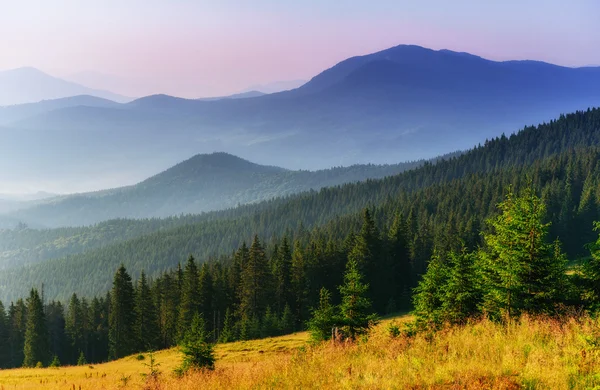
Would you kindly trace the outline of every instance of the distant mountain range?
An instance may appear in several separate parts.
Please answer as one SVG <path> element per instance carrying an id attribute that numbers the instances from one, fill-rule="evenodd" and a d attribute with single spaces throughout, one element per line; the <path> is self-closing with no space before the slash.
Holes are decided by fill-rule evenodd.
<path id="1" fill-rule="evenodd" d="M 265 84 L 254 85 L 246 89 L 244 92 L 258 91 L 263 93 L 268 94 L 286 91 L 298 88 L 305 84 L 308 80 L 288 80 L 286 81 L 278 81 Z"/>
<path id="2" fill-rule="evenodd" d="M 191 100 L 162 95 L 148 96 L 129 103 L 116 105 L 98 100 L 82 102 L 82 96 L 69 101 L 62 100 L 57 108 L 45 102 L 33 107 L 0 110 L 0 134 L 4 137 L 0 149 L 0 166 L 16 167 L 9 172 L 0 172 L 0 180 L 9 181 L 16 177 L 31 177 L 37 180 L 53 180 L 66 177 L 72 182 L 94 179 L 98 182 L 124 184 L 118 177 L 139 180 L 178 162 L 183 155 L 224 151 L 264 165 L 274 165 L 292 169 L 316 169 L 361 163 L 392 163 L 427 158 L 468 147 L 505 132 L 512 132 L 525 124 L 547 121 L 562 113 L 600 105 L 600 68 L 568 68 L 535 61 L 517 61 L 495 62 L 471 54 L 403 45 L 369 55 L 350 58 L 321 73 L 297 89 L 253 97 L 210 100 Z"/>
<path id="3" fill-rule="evenodd" d="M 6 71 L 0 71 L 0 106 L 5 106 L 29 103 L 34 103 L 46 100 L 57 99 L 81 95 L 89 95 L 119 102 L 126 102 L 132 99 L 108 91 L 89 88 L 79 84 L 54 77 L 34 68 L 25 67 Z"/>
<path id="4" fill-rule="evenodd" d="M 226 153 L 214 153 L 206 155 L 197 155 L 159 174 L 132 186 L 90 193 L 54 197 L 27 203 L 13 204 L 8 214 L 0 217 L 7 218 L 10 223 L 23 222 L 31 226 L 46 227 L 89 225 L 114 218 L 141 218 L 164 217 L 183 214 L 192 214 L 222 209 L 321 188 L 393 175 L 421 165 L 424 161 L 390 165 L 357 165 L 317 171 L 292 171 L 277 167 L 258 165 Z"/>

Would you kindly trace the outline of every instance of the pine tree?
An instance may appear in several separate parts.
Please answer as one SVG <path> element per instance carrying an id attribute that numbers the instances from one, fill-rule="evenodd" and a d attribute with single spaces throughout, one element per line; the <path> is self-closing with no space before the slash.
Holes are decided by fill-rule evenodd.
<path id="1" fill-rule="evenodd" d="M 36 289 L 32 289 L 27 300 L 27 322 L 25 334 L 24 349 L 24 354 L 23 367 L 34 367 L 40 362 L 44 365 L 48 365 L 50 358 L 50 349 L 48 341 L 48 334 L 46 320 L 42 301 Z"/>
<path id="2" fill-rule="evenodd" d="M 213 278 L 210 270 L 207 264 L 205 262 L 201 268 L 199 275 L 199 287 L 198 285 L 199 292 L 200 312 L 202 315 L 208 330 L 209 331 L 215 332 L 213 320 L 216 313 L 213 306 L 213 299 L 215 295 Z"/>
<path id="3" fill-rule="evenodd" d="M 583 294 L 583 300 L 592 311 L 597 311 L 600 307 L 600 233 L 596 241 L 588 245 L 588 249 L 590 250 L 590 257 L 583 265 L 583 275 L 584 279 Z M 596 222 L 594 225 L 594 230 L 600 232 L 600 222 Z"/>
<path id="4" fill-rule="evenodd" d="M 105 361 L 108 357 L 108 306 L 110 303 L 110 298 L 100 298 L 94 297 L 91 302 L 90 309 L 91 335 L 90 333 L 90 361 L 95 363 L 96 362 Z"/>
<path id="5" fill-rule="evenodd" d="M 109 359 L 117 359 L 135 352 L 136 348 L 135 327 L 135 294 L 131 278 L 122 264 L 114 276 L 113 287 L 110 296 L 111 297 L 109 315 Z"/>
<path id="6" fill-rule="evenodd" d="M 291 309 L 289 305 L 285 305 L 280 321 L 281 325 L 281 330 L 283 334 L 289 334 L 293 332 L 294 332 L 294 318 Z"/>
<path id="7" fill-rule="evenodd" d="M 353 340 L 358 336 L 365 334 L 377 321 L 377 317 L 372 311 L 371 306 L 371 302 L 367 296 L 369 285 L 362 282 L 363 277 L 359 269 L 358 263 L 354 259 L 349 259 L 347 265 L 344 277 L 344 284 L 339 288 L 342 299 L 340 306 L 340 321 L 343 325 L 342 330 L 344 336 Z"/>
<path id="8" fill-rule="evenodd" d="M 183 277 L 181 291 L 181 299 L 179 309 L 178 320 L 179 340 L 183 337 L 191 325 L 192 320 L 196 314 L 201 312 L 201 304 L 199 290 L 199 280 L 198 269 L 196 265 L 194 257 L 190 256 L 185 266 L 183 273 Z"/>
<path id="9" fill-rule="evenodd" d="M 279 319 L 275 312 L 271 310 L 270 306 L 267 306 L 263 320 L 261 324 L 261 337 L 266 338 L 264 337 L 269 337 L 276 336 L 280 334 L 280 328 Z"/>
<path id="10" fill-rule="evenodd" d="M 155 306 L 152 300 L 150 289 L 144 272 L 142 271 L 136 287 L 135 298 L 135 335 L 137 343 L 137 350 L 142 351 L 152 351 L 158 348 L 160 333 L 158 326 L 158 320 Z"/>
<path id="11" fill-rule="evenodd" d="M 24 347 L 25 333 L 27 325 L 27 307 L 22 299 L 18 299 L 14 305 L 11 303 L 9 310 L 9 322 L 10 328 L 9 333 L 10 355 L 10 367 L 18 367 L 23 364 L 24 356 Z"/>
<path id="12" fill-rule="evenodd" d="M 447 283 L 449 275 L 449 270 L 445 261 L 436 253 L 432 258 L 428 266 L 427 271 L 418 285 L 414 290 L 413 300 L 414 306 L 415 323 L 419 329 L 436 328 L 440 326 L 444 321 L 444 314 L 442 308 L 445 301 L 445 287 Z"/>
<path id="13" fill-rule="evenodd" d="M 177 281 L 171 274 L 165 273 L 156 282 L 156 286 L 158 298 L 158 318 L 161 336 L 161 347 L 166 348 L 175 344 L 177 337 L 178 301 L 179 303 L 179 291 Z"/>
<path id="14" fill-rule="evenodd" d="M 303 327 L 303 321 L 307 318 L 308 310 L 308 287 L 307 266 L 305 260 L 305 256 L 300 241 L 296 241 L 294 244 L 294 249 L 292 254 L 291 269 L 291 282 L 292 294 L 294 298 L 294 302 L 292 304 L 294 317 L 297 325 L 299 324 Z"/>
<path id="15" fill-rule="evenodd" d="M 249 251 L 248 261 L 242 272 L 240 291 L 240 316 L 243 318 L 258 318 L 262 317 L 266 309 L 268 297 L 267 295 L 269 284 L 268 275 L 269 277 L 268 265 L 264 250 L 257 235 L 255 237 Z"/>
<path id="16" fill-rule="evenodd" d="M 65 330 L 68 340 L 70 353 L 67 362 L 74 364 L 80 352 L 81 352 L 85 349 L 84 342 L 84 313 L 81 307 L 80 301 L 77 295 L 73 294 L 70 299 L 67 313 L 65 321 Z"/>
<path id="17" fill-rule="evenodd" d="M 412 277 L 412 269 L 409 244 L 407 232 L 406 224 L 401 213 L 397 212 L 392 225 L 389 231 L 388 237 L 390 262 L 387 272 L 391 280 L 389 282 L 392 287 L 390 294 L 395 301 L 401 303 L 401 307 L 405 308 L 409 308 L 410 290 L 413 284 Z"/>
<path id="18" fill-rule="evenodd" d="M 322 288 L 320 291 L 319 307 L 312 311 L 312 318 L 308 321 L 307 326 L 313 341 L 317 342 L 329 339 L 332 335 L 332 329 L 336 324 L 337 320 L 335 311 L 336 309 L 331 303 L 331 294 L 326 288 Z"/>
<path id="19" fill-rule="evenodd" d="M 368 298 L 378 304 L 378 311 L 383 312 L 385 308 L 383 307 L 389 297 L 388 293 L 389 281 L 388 276 L 390 272 L 382 258 L 381 254 L 381 242 L 378 231 L 369 209 L 365 209 L 363 213 L 363 222 L 361 230 L 355 237 L 354 246 L 348 255 L 348 259 L 356 263 L 359 271 L 363 274 L 365 279 L 372 287 L 367 293 Z"/>
<path id="20" fill-rule="evenodd" d="M 560 302 L 561 296 L 565 289 L 565 257 L 561 253 L 559 244 L 552 245 L 546 242 L 549 224 L 543 222 L 546 214 L 545 205 L 529 185 L 518 198 L 510 191 L 499 207 L 501 214 L 489 221 L 493 232 L 484 235 L 486 250 L 481 252 L 480 266 L 483 270 L 485 290 L 482 307 L 485 312 L 496 318 L 503 316 L 514 317 L 523 312 L 550 313 L 555 303 Z"/>
<path id="21" fill-rule="evenodd" d="M 275 297 L 276 311 L 280 313 L 282 312 L 285 306 L 291 303 L 291 284 L 290 277 L 292 258 L 290 246 L 287 237 L 284 236 L 276 254 L 273 271 L 275 286 Z"/>
<path id="22" fill-rule="evenodd" d="M 10 359 L 9 320 L 3 304 L 0 301 L 0 368 L 10 368 Z"/>
<path id="23" fill-rule="evenodd" d="M 475 264 L 476 254 L 470 253 L 463 247 L 459 253 L 451 251 L 448 256 L 449 267 L 448 272 L 447 279 L 442 288 L 444 296 L 441 309 L 443 313 L 444 321 L 451 323 L 464 323 L 465 321 L 478 313 L 478 306 L 481 300 L 480 290 L 477 281 L 478 275 L 476 271 Z"/>
<path id="24" fill-rule="evenodd" d="M 234 319 L 231 311 L 228 307 L 225 313 L 225 317 L 222 330 L 221 331 L 219 339 L 219 342 L 224 343 L 235 341 L 237 338 L 235 334 L 234 323 Z"/>
<path id="25" fill-rule="evenodd" d="M 49 338 L 49 343 L 51 354 L 59 359 L 66 359 L 68 355 L 67 352 L 68 347 L 67 344 L 67 340 L 65 332 L 65 318 L 63 305 L 58 301 L 51 301 L 46 307 L 46 319 Z"/>
<path id="26" fill-rule="evenodd" d="M 180 347 L 183 354 L 183 362 L 181 367 L 175 372 L 182 375 L 190 370 L 205 369 L 214 369 L 215 358 L 212 345 L 208 341 L 210 337 L 206 331 L 205 323 L 199 313 L 196 313 L 193 318 L 190 327 L 186 332 L 182 340 Z"/>

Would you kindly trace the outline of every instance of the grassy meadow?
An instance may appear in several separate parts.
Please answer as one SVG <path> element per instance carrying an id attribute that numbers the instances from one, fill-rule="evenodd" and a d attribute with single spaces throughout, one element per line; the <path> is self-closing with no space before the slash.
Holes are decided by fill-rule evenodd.
<path id="1" fill-rule="evenodd" d="M 392 337 L 388 330 L 390 323 L 400 324 L 409 318 L 405 316 L 385 320 L 372 331 L 368 340 L 353 344 L 333 345 L 329 343 L 311 347 L 307 332 L 260 340 L 222 344 L 216 347 L 217 362 L 215 371 L 193 373 L 180 379 L 171 374 L 180 361 L 180 356 L 176 349 L 161 351 L 154 354 L 162 372 L 157 382 L 147 381 L 141 374 L 148 371 L 149 355 L 142 361 L 133 356 L 109 363 L 87 366 L 37 369 L 17 369 L 0 371 L 0 389 L 156 389 L 277 389 L 281 388 L 384 389 L 585 389 L 600 388 L 600 323 L 589 318 L 557 320 L 526 318 L 505 326 L 484 320 L 461 327 L 453 327 L 432 335 L 423 334 L 412 338 L 402 336 Z"/>

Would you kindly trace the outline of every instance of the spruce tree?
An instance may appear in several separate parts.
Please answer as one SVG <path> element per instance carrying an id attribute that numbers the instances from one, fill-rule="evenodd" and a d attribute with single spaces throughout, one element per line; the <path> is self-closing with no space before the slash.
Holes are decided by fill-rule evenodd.
<path id="1" fill-rule="evenodd" d="M 80 301 L 77 295 L 73 294 L 69 302 L 68 309 L 65 321 L 65 329 L 67 336 L 69 347 L 69 359 L 65 361 L 71 364 L 76 363 L 77 358 L 84 349 L 84 313 L 82 309 Z"/>
<path id="2" fill-rule="evenodd" d="M 136 287 L 135 298 L 135 335 L 137 343 L 137 350 L 142 351 L 152 351 L 158 348 L 160 333 L 158 326 L 158 320 L 155 306 L 153 302 L 149 286 L 144 272 L 142 271 Z"/>
<path id="3" fill-rule="evenodd" d="M 180 348 L 183 355 L 183 362 L 181 367 L 176 370 L 177 374 L 182 375 L 191 370 L 206 369 L 214 369 L 215 358 L 213 349 L 213 345 L 209 343 L 209 336 L 206 330 L 206 326 L 200 314 L 196 313 L 193 318 L 189 328 L 186 332 L 180 344 Z"/>
<path id="4" fill-rule="evenodd" d="M 135 322 L 136 320 L 135 313 L 135 294 L 131 278 L 122 264 L 114 276 L 113 287 L 110 295 L 109 326 L 109 359 L 117 359 L 136 352 Z"/>
<path id="5" fill-rule="evenodd" d="M 182 277 L 181 297 L 178 318 L 178 322 L 179 340 L 183 337 L 191 325 L 192 320 L 196 314 L 201 313 L 201 304 L 199 290 L 199 278 L 197 265 L 193 256 L 189 256 L 188 260 L 185 266 Z"/>
<path id="6" fill-rule="evenodd" d="M 276 311 L 280 313 L 284 310 L 285 306 L 291 303 L 291 282 L 290 278 L 292 257 L 289 241 L 285 235 L 276 253 L 275 262 L 273 267 L 273 271 L 275 286 L 275 303 Z"/>
<path id="7" fill-rule="evenodd" d="M 68 350 L 66 334 L 65 333 L 65 318 L 64 309 L 62 303 L 58 301 L 51 301 L 46 307 L 46 312 L 45 310 L 47 326 L 49 337 L 49 345 L 52 356 L 65 360 L 68 356 L 67 350 Z"/>
<path id="8" fill-rule="evenodd" d="M 34 367 L 39 363 L 45 366 L 49 363 L 50 357 L 50 349 L 48 339 L 48 334 L 46 320 L 42 301 L 36 289 L 32 289 L 27 300 L 27 317 L 24 346 L 24 354 L 23 367 Z"/>
<path id="9" fill-rule="evenodd" d="M 265 311 L 268 299 L 269 275 L 268 265 L 264 250 L 258 237 L 256 235 L 249 250 L 248 260 L 242 272 L 241 278 L 240 295 L 240 316 L 244 318 L 261 318 Z"/>
<path id="10" fill-rule="evenodd" d="M 583 263 L 583 298 L 584 302 L 587 304 L 588 308 L 595 312 L 600 308 L 600 234 L 596 241 L 588 245 L 588 249 L 590 250 L 590 258 Z M 600 232 L 600 222 L 595 222 L 594 226 L 594 230 Z"/>
<path id="11" fill-rule="evenodd" d="M 363 277 L 359 269 L 358 263 L 354 259 L 349 259 L 346 267 L 346 271 L 344 277 L 344 284 L 339 288 L 342 299 L 340 306 L 340 321 L 342 324 L 342 332 L 345 337 L 353 340 L 358 336 L 365 334 L 377 321 L 377 317 L 373 312 L 371 306 L 371 302 L 367 296 L 369 285 L 362 282 Z"/>
<path id="12" fill-rule="evenodd" d="M 289 305 L 285 305 L 280 321 L 281 325 L 281 329 L 283 334 L 289 334 L 295 331 L 295 327 L 293 314 Z"/>
<path id="13" fill-rule="evenodd" d="M 224 343 L 232 342 L 236 340 L 234 319 L 231 310 L 227 308 L 225 313 L 225 317 L 219 339 L 219 342 Z"/>
<path id="14" fill-rule="evenodd" d="M 478 307 L 481 301 L 480 287 L 477 280 L 478 276 L 475 266 L 476 253 L 468 253 L 464 246 L 460 252 L 451 251 L 448 256 L 448 273 L 446 282 L 443 286 L 443 300 L 441 309 L 443 313 L 444 321 L 451 323 L 464 323 L 465 321 L 478 313 Z"/>
<path id="15" fill-rule="evenodd" d="M 386 271 L 389 276 L 391 288 L 390 295 L 394 298 L 396 302 L 400 303 L 402 308 L 409 308 L 410 298 L 410 290 L 413 284 L 412 277 L 412 269 L 409 243 L 406 224 L 401 213 L 396 212 L 394 220 L 388 234 L 388 244 L 390 260 L 389 269 Z"/>
<path id="16" fill-rule="evenodd" d="M 9 310 L 9 322 L 10 328 L 9 333 L 10 355 L 10 367 L 18 367 L 23 364 L 24 356 L 24 347 L 25 333 L 27 325 L 27 307 L 22 299 L 18 299 L 14 305 L 11 303 Z"/>
<path id="17" fill-rule="evenodd" d="M 291 269 L 291 284 L 292 294 L 294 298 L 292 305 L 294 317 L 297 325 L 303 326 L 308 314 L 308 296 L 309 294 L 307 270 L 307 265 L 305 261 L 305 255 L 301 243 L 297 240 L 294 244 L 294 249 L 292 254 Z"/>
<path id="18" fill-rule="evenodd" d="M 445 289 L 449 275 L 448 264 L 436 253 L 428 264 L 427 271 L 418 285 L 414 290 L 413 300 L 414 306 L 415 323 L 419 329 L 436 328 L 440 326 L 444 321 L 444 314 L 442 309 L 445 301 Z"/>
<path id="19" fill-rule="evenodd" d="M 213 299 L 215 295 L 213 278 L 210 270 L 207 264 L 205 262 L 201 268 L 199 274 L 199 284 L 198 288 L 199 292 L 200 312 L 207 326 L 207 330 L 210 332 L 216 332 L 214 321 L 216 313 L 213 304 Z"/>
<path id="20" fill-rule="evenodd" d="M 370 300 L 376 302 L 378 311 L 383 312 L 387 297 L 389 298 L 388 292 L 390 271 L 383 260 L 381 250 L 381 242 L 378 231 L 368 208 L 363 211 L 363 222 L 361 230 L 355 237 L 353 247 L 348 255 L 348 259 L 356 263 L 359 271 L 364 277 L 367 283 L 373 287 L 366 294 Z"/>
<path id="21" fill-rule="evenodd" d="M 336 308 L 331 303 L 331 294 L 325 287 L 320 290 L 319 308 L 312 310 L 312 318 L 308 321 L 307 326 L 313 341 L 317 342 L 330 339 L 332 335 L 332 329 L 336 324 L 337 320 L 336 313 Z"/>
<path id="22" fill-rule="evenodd" d="M 10 368 L 10 357 L 9 322 L 9 318 L 5 310 L 4 305 L 0 301 L 0 368 Z"/>
<path id="23" fill-rule="evenodd" d="M 484 235 L 486 248 L 481 253 L 479 264 L 483 272 L 485 286 L 482 309 L 491 316 L 497 318 L 504 316 L 513 317 L 523 312 L 551 313 L 555 304 L 560 302 L 565 289 L 565 258 L 560 249 L 559 243 L 552 244 L 547 242 L 549 223 L 544 222 L 546 211 L 544 203 L 535 193 L 529 185 L 518 198 L 510 190 L 505 200 L 498 206 L 501 212 L 498 216 L 488 221 L 493 231 Z"/>
<path id="24" fill-rule="evenodd" d="M 168 273 L 164 273 L 156 282 L 156 286 L 158 297 L 158 319 L 160 327 L 161 347 L 164 348 L 174 345 L 177 339 L 177 326 L 178 312 L 179 292 L 177 284 L 177 279 Z"/>

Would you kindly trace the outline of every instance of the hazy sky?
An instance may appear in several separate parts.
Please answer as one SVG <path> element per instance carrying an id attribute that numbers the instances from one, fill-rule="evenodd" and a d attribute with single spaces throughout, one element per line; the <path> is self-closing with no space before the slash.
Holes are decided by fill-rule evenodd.
<path id="1" fill-rule="evenodd" d="M 416 1 L 382 0 L 359 1 L 349 0 L 237 0 L 0 0 L 0 69 L 33 66 L 59 76 L 83 79 L 95 84 L 120 89 L 115 92 L 136 96 L 160 92 L 189 97 L 218 95 L 236 92 L 252 85 L 281 80 L 306 79 L 350 56 L 364 54 L 404 43 L 469 52 L 493 59 L 537 59 L 569 66 L 600 65 L 600 2 L 596 0 L 452 0 L 422 0 Z"/>

